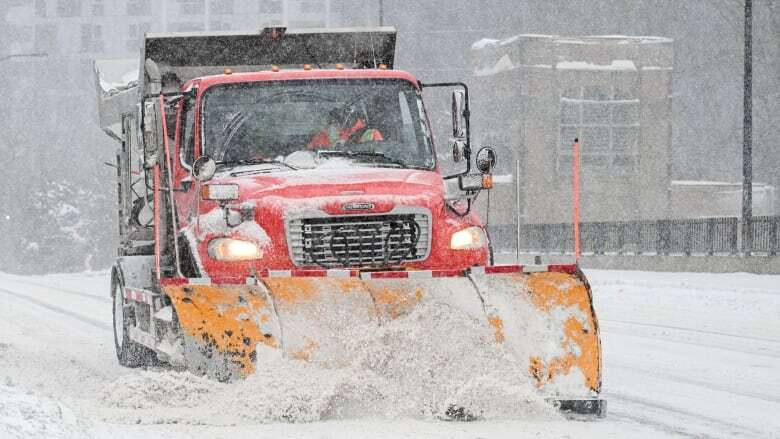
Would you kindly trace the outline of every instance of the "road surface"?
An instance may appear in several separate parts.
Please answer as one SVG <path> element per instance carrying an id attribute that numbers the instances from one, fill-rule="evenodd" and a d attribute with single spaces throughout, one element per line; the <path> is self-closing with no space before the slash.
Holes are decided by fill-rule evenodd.
<path id="1" fill-rule="evenodd" d="M 604 347 L 604 396 L 609 402 L 608 417 L 596 421 L 567 420 L 554 413 L 529 410 L 517 418 L 489 419 L 472 423 L 438 421 L 429 417 L 388 417 L 379 412 L 361 416 L 335 415 L 315 422 L 280 422 L 273 414 L 279 399 L 260 398 L 264 391 L 282 395 L 295 394 L 300 411 L 289 419 L 306 421 L 318 404 L 320 388 L 290 371 L 266 371 L 266 378 L 278 377 L 287 384 L 253 389 L 247 384 L 220 384 L 163 369 L 133 370 L 119 367 L 114 354 L 108 276 L 106 272 L 28 277 L 0 274 L 0 437 L 79 438 L 83 437 L 246 438 L 298 437 L 302 438 L 385 437 L 442 438 L 594 437 L 734 437 L 755 438 L 780 437 L 780 292 L 780 275 L 653 273 L 589 270 Z M 223 401 L 229 397 L 240 408 L 234 413 Z"/>

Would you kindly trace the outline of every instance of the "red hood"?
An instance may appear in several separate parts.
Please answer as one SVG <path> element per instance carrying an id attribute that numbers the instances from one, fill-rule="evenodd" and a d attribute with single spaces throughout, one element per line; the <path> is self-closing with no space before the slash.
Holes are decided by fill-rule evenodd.
<path id="1" fill-rule="evenodd" d="M 356 168 L 321 169 L 259 173 L 245 173 L 244 169 L 235 169 L 221 174 L 214 178 L 213 183 L 239 183 L 239 202 L 254 202 L 261 208 L 286 210 L 319 209 L 331 214 L 360 213 L 381 213 L 391 211 L 395 205 L 413 205 L 433 209 L 435 204 L 440 204 L 444 197 L 444 186 L 440 175 L 433 171 L 407 169 L 355 167 Z M 364 208 L 354 203 L 366 203 L 373 204 L 373 208 Z M 352 205 L 345 209 L 346 204 Z"/>
<path id="2" fill-rule="evenodd" d="M 209 184 L 239 184 L 239 200 L 230 204 L 244 203 L 253 205 L 257 233 L 247 234 L 252 228 L 231 228 L 223 227 L 222 213 L 215 202 L 200 202 L 200 230 L 210 230 L 211 236 L 203 236 L 197 245 L 205 273 L 237 273 L 246 277 L 253 269 L 262 268 L 283 270 L 295 267 L 288 249 L 287 220 L 306 211 L 324 212 L 329 215 L 352 215 L 383 214 L 396 210 L 411 211 L 397 208 L 411 207 L 428 209 L 431 213 L 430 256 L 424 260 L 407 264 L 411 269 L 463 268 L 486 263 L 487 249 L 453 251 L 450 247 L 450 239 L 454 232 L 480 223 L 473 213 L 461 218 L 444 207 L 444 183 L 439 173 L 432 171 L 386 168 L 353 167 L 349 168 L 259 172 L 275 169 L 273 165 L 238 167 L 218 174 Z M 218 235 L 231 236 L 262 241 L 264 255 L 261 261 L 236 262 L 218 261 L 209 258 L 207 246 L 210 238 Z"/>

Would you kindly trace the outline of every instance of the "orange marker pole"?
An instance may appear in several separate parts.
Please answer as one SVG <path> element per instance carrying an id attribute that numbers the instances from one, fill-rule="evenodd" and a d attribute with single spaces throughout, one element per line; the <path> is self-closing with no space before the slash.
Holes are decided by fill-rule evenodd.
<path id="1" fill-rule="evenodd" d="M 574 248 L 575 260 L 579 261 L 580 255 L 580 146 L 579 139 L 575 138 L 573 146 L 572 162 L 573 190 L 573 195 L 572 199 L 573 203 L 573 219 L 574 241 Z"/>

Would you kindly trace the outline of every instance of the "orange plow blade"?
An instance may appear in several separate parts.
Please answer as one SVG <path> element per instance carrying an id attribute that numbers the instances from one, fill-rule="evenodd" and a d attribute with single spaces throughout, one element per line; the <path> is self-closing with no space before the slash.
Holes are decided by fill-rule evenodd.
<path id="1" fill-rule="evenodd" d="M 331 368 L 350 366 L 350 346 L 354 340 L 394 320 L 410 316 L 420 305 L 445 306 L 466 316 L 485 328 L 492 335 L 488 342 L 502 345 L 511 352 L 546 398 L 565 401 L 593 399 L 601 389 L 601 350 L 596 317 L 592 307 L 590 287 L 579 272 L 487 273 L 476 270 L 451 277 L 368 278 L 354 277 L 292 277 L 262 278 L 250 285 L 185 285 L 164 287 L 164 291 L 171 300 L 183 335 L 187 368 L 225 379 L 247 376 L 271 356 L 278 355 Z"/>

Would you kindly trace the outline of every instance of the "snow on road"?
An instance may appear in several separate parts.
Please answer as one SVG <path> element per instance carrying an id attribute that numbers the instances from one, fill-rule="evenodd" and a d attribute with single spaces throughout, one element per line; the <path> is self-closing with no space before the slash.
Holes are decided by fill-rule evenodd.
<path id="1" fill-rule="evenodd" d="M 429 417 L 402 416 L 392 419 L 370 411 L 362 416 L 331 416 L 329 420 L 297 423 L 262 422 L 245 415 L 255 409 L 272 410 L 274 405 L 236 384 L 221 384 L 162 369 L 145 371 L 120 368 L 114 355 L 107 273 L 97 273 L 24 277 L 0 274 L 0 437 L 78 438 L 83 437 L 231 437 L 278 437 L 327 438 L 336 437 L 511 438 L 526 437 L 777 437 L 780 422 L 780 320 L 780 277 L 743 274 L 689 274 L 626 272 L 589 270 L 604 343 L 604 397 L 610 402 L 607 419 L 589 421 L 569 420 L 543 410 L 520 410 L 517 417 L 467 423 L 438 421 Z M 300 380 L 305 389 L 294 395 L 307 400 L 298 407 L 312 408 L 321 390 L 310 380 Z M 230 416 L 216 401 L 232 394 L 242 416 Z M 278 373 L 287 381 L 299 382 L 294 370 Z M 202 409 L 210 403 L 215 406 L 211 416 Z M 276 391 L 290 391 L 291 386 L 279 384 Z"/>

